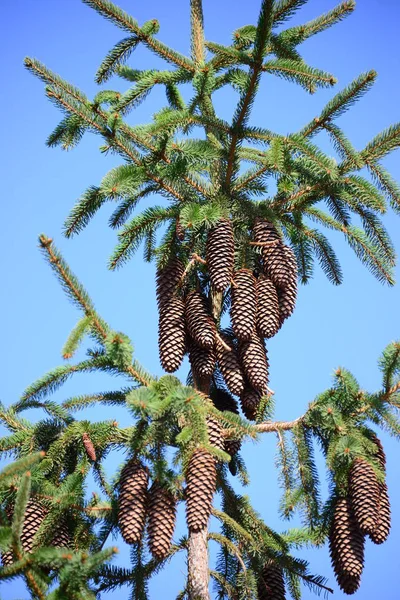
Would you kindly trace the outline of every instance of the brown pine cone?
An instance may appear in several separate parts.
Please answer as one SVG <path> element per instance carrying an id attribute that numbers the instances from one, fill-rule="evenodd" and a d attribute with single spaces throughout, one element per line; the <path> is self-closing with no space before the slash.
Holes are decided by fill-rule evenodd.
<path id="1" fill-rule="evenodd" d="M 149 541 L 149 545 L 151 553 L 156 559 L 161 560 L 167 557 L 170 550 L 176 519 L 176 500 L 172 494 L 164 487 L 157 482 L 154 482 L 149 491 L 148 515 L 149 519 L 148 525 Z"/>
<path id="2" fill-rule="evenodd" d="M 380 492 L 379 483 L 372 467 L 364 459 L 356 459 L 351 468 L 349 478 L 349 498 L 354 516 L 360 530 L 364 535 L 372 533 L 376 528 L 378 517 L 378 508 Z"/>
<path id="3" fill-rule="evenodd" d="M 290 266 L 285 255 L 284 246 L 280 237 L 274 225 L 270 222 L 263 219 L 257 219 L 253 229 L 253 235 L 256 242 L 269 244 L 261 247 L 263 262 L 263 268 L 265 273 L 272 281 L 276 287 L 285 287 L 291 279 Z"/>
<path id="4" fill-rule="evenodd" d="M 251 340 L 247 342 L 241 342 L 239 346 L 239 354 L 243 369 L 250 384 L 254 389 L 262 393 L 266 393 L 269 380 L 267 352 L 265 348 L 264 343 L 257 333 L 253 333 Z"/>
<path id="5" fill-rule="evenodd" d="M 349 500 L 345 498 L 341 498 L 337 500 L 329 538 L 330 554 L 332 563 L 337 581 L 341 589 L 347 594 L 353 594 L 359 587 L 364 564 L 364 538 L 352 513 Z"/>
<path id="6" fill-rule="evenodd" d="M 279 304 L 277 291 L 272 281 L 265 276 L 261 275 L 257 280 L 257 328 L 259 333 L 262 337 L 269 338 L 273 337 L 279 330 L 281 326 L 281 321 Z"/>
<path id="7" fill-rule="evenodd" d="M 370 538 L 374 543 L 379 545 L 385 542 L 389 536 L 391 527 L 391 514 L 390 501 L 388 493 L 388 489 L 386 483 L 380 483 L 379 486 L 378 519 L 375 528 L 369 535 Z"/>
<path id="8" fill-rule="evenodd" d="M 156 290 L 157 302 L 159 310 L 160 311 L 163 305 L 173 297 L 179 284 L 184 272 L 184 267 L 180 260 L 174 257 L 163 269 L 158 269 L 156 276 Z"/>
<path id="9" fill-rule="evenodd" d="M 240 340 L 249 340 L 254 332 L 256 320 L 256 308 L 257 304 L 256 285 L 256 280 L 252 272 L 247 269 L 241 269 L 235 273 L 231 293 L 232 299 L 230 312 L 232 327 L 236 336 Z"/>
<path id="10" fill-rule="evenodd" d="M 285 600 L 286 596 L 285 591 L 285 586 L 282 568 L 270 559 L 264 566 L 260 577 L 259 578 L 257 589 L 258 589 L 258 600 Z"/>
<path id="11" fill-rule="evenodd" d="M 184 307 L 184 302 L 180 297 L 173 296 L 169 300 L 163 304 L 159 317 L 159 351 L 161 364 L 164 370 L 170 373 L 176 371 L 181 364 L 185 353 L 185 330 Z"/>
<path id="12" fill-rule="evenodd" d="M 227 411 L 231 412 L 235 414 L 239 414 L 239 411 L 237 401 L 227 392 L 220 389 L 216 389 L 212 399 L 214 404 L 216 408 L 222 412 Z M 236 439 L 224 439 L 224 449 L 232 458 L 240 450 L 241 446 L 241 441 Z"/>
<path id="13" fill-rule="evenodd" d="M 183 241 L 185 237 L 185 231 L 179 219 L 177 219 L 176 222 L 176 227 L 175 232 L 176 230 L 176 236 L 179 241 Z"/>
<path id="14" fill-rule="evenodd" d="M 122 469 L 119 484 L 119 503 L 118 520 L 122 536 L 126 543 L 131 544 L 137 543 L 141 540 L 144 528 L 146 515 L 147 489 L 149 476 L 148 469 L 139 461 L 135 459 L 131 459 Z"/>
<path id="15" fill-rule="evenodd" d="M 256 420 L 257 414 L 261 399 L 263 394 L 253 388 L 248 384 L 247 384 L 242 393 L 240 399 L 242 410 L 246 418 L 250 420 Z"/>
<path id="16" fill-rule="evenodd" d="M 65 518 L 61 518 L 55 529 L 53 538 L 51 544 L 53 547 L 66 548 L 71 548 L 73 544 L 69 530 L 68 523 Z"/>
<path id="17" fill-rule="evenodd" d="M 210 453 L 202 449 L 198 448 L 194 452 L 189 462 L 186 475 L 186 519 L 189 531 L 194 532 L 200 531 L 206 527 L 211 513 L 212 503 L 213 496 L 216 488 L 216 470 L 215 459 Z"/>
<path id="18" fill-rule="evenodd" d="M 235 414 L 239 414 L 238 404 L 234 397 L 229 393 L 222 389 L 216 388 L 212 396 L 212 399 L 215 407 L 220 411 L 229 411 Z"/>
<path id="19" fill-rule="evenodd" d="M 217 291 L 222 292 L 230 285 L 231 281 L 234 262 L 234 237 L 231 222 L 227 219 L 221 219 L 209 232 L 207 237 L 206 252 L 206 258 L 212 287 Z"/>
<path id="20" fill-rule="evenodd" d="M 82 435 L 82 439 L 85 450 L 90 460 L 94 462 L 96 461 L 96 453 L 95 448 L 91 439 L 88 433 L 84 432 Z"/>
<path id="21" fill-rule="evenodd" d="M 207 309 L 205 300 L 201 293 L 197 291 L 193 291 L 188 294 L 185 303 L 185 318 L 188 331 L 191 337 L 199 347 L 210 350 L 214 347 L 216 332 L 216 328 L 214 322 Z"/>
<path id="22" fill-rule="evenodd" d="M 215 369 L 216 357 L 213 349 L 205 349 L 198 346 L 191 339 L 188 344 L 189 354 L 189 359 L 194 377 L 196 380 L 201 379 L 203 380 L 211 377 Z"/>
<path id="23" fill-rule="evenodd" d="M 223 441 L 221 426 L 218 420 L 212 416 L 208 415 L 207 418 L 207 425 L 209 440 L 210 445 L 220 450 L 224 450 L 224 439 Z"/>
<path id="24" fill-rule="evenodd" d="M 371 439 L 376 444 L 377 448 L 376 453 L 376 457 L 379 462 L 382 469 L 384 472 L 386 469 L 386 457 L 383 446 L 379 438 L 374 434 Z"/>
<path id="25" fill-rule="evenodd" d="M 220 334 L 220 336 L 223 340 L 232 350 L 228 351 L 217 337 L 216 346 L 216 355 L 219 367 L 226 384 L 232 394 L 240 396 L 244 388 L 244 376 L 242 370 L 242 368 L 237 355 L 236 350 L 231 341 L 227 336 Z"/>

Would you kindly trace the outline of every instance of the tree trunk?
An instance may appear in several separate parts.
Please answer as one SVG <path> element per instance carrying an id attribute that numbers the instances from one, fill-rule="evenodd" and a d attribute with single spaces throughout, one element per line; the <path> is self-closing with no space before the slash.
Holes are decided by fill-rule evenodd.
<path id="1" fill-rule="evenodd" d="M 209 568 L 208 545 L 208 526 L 198 532 L 189 532 L 188 547 L 188 584 L 189 600 L 210 600 L 209 587 Z M 198 68 L 202 66 L 204 62 L 205 53 L 204 48 L 204 33 L 202 0 L 190 0 L 191 12 L 191 32 L 192 58 Z M 211 296 L 212 311 L 214 319 L 218 321 L 220 315 L 222 302 L 222 294 L 215 294 L 215 291 Z M 202 386 L 195 383 L 196 387 L 208 395 L 209 389 L 201 389 Z"/>
<path id="2" fill-rule="evenodd" d="M 188 582 L 189 596 L 190 600 L 210 600 L 209 588 L 208 545 L 207 538 L 208 530 L 207 527 L 200 531 L 195 533 L 190 533 L 188 545 Z"/>

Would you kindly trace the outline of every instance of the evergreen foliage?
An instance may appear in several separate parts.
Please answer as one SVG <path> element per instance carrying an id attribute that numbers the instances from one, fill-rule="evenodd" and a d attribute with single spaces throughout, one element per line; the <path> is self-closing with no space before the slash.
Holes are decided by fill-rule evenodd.
<path id="1" fill-rule="evenodd" d="M 127 34 L 104 58 L 95 76 L 101 85 L 116 75 L 131 84 L 124 94 L 103 88 L 92 100 L 35 59 L 26 58 L 25 66 L 46 84 L 46 96 L 63 112 L 63 119 L 47 139 L 48 146 L 74 147 L 87 131 L 102 137 L 101 153 L 115 153 L 124 161 L 83 193 L 64 224 L 67 238 L 81 232 L 107 200 L 118 203 L 108 223 L 118 231 L 118 243 L 108 265 L 113 270 L 124 263 L 144 244 L 144 260 L 157 262 L 157 291 L 161 361 L 166 371 L 174 371 L 188 351 L 192 367 L 186 386 L 171 374 L 155 378 L 136 361 L 131 340 L 102 319 L 88 294 L 47 235 L 38 237 L 41 250 L 67 295 L 82 314 L 62 349 L 63 359 L 70 360 L 87 337 L 91 341 L 85 359 L 60 365 L 30 385 L 16 403 L 0 408 L 0 418 L 9 433 L 0 439 L 0 452 L 14 460 L 0 474 L 0 548 L 3 563 L 0 579 L 24 578 L 32 599 L 92 599 L 128 585 L 131 599 L 147 600 L 149 580 L 179 551 L 188 554 L 188 576 L 179 598 L 208 600 L 208 591 L 197 587 L 192 574 L 204 566 L 193 562 L 193 551 L 213 540 L 221 550 L 210 573 L 218 599 L 301 598 L 301 583 L 317 593 L 331 591 L 324 576 L 313 574 L 300 552 L 304 546 L 321 546 L 329 537 L 334 571 L 343 590 L 352 594 L 359 585 L 364 556 L 359 555 L 356 574 L 345 547 L 349 534 L 356 538 L 361 554 L 366 532 L 376 544 L 385 541 L 390 527 L 390 507 L 386 489 L 384 452 L 375 432 L 379 427 L 399 438 L 400 341 L 387 346 L 379 361 L 383 387 L 372 393 L 362 390 L 353 375 L 344 368 L 336 369 L 331 388 L 312 401 L 303 415 L 290 422 L 273 421 L 273 393 L 268 386 L 268 359 L 263 337 L 272 337 L 294 310 L 298 280 L 306 284 L 313 275 L 315 258 L 331 282 L 339 285 L 344 277 L 336 252 L 319 227 L 342 233 L 354 252 L 378 280 L 392 285 L 396 253 L 380 218 L 389 205 L 399 212 L 400 190 L 380 160 L 400 146 L 400 125 L 391 126 L 358 151 L 335 121 L 370 89 L 377 75 L 372 71 L 361 75 L 331 99 L 318 116 L 299 130 L 284 136 L 251 124 L 251 113 L 263 75 L 277 75 L 311 92 L 336 84 L 335 76 L 305 63 L 298 48 L 303 41 L 344 19 L 355 7 L 350 0 L 306 24 L 278 30 L 307 0 L 262 0 L 257 23 L 235 30 L 230 46 L 204 40 L 201 0 L 191 0 L 191 57 L 179 53 L 158 40 L 159 23 L 155 20 L 140 24 L 108 0 L 82 1 Z M 236 475 L 243 488 L 250 479 L 240 452 L 240 444 L 269 432 L 277 435 L 277 465 L 282 486 L 281 515 L 287 520 L 298 513 L 303 526 L 279 534 L 263 522 L 250 500 L 230 478 Z M 61 404 L 51 398 L 76 372 L 105 372 L 122 379 L 120 389 L 62 399 Z M 131 126 L 126 119 L 158 84 L 165 89 L 167 104 L 148 124 Z M 130 418 L 123 428 L 115 421 L 91 422 L 75 414 L 95 404 L 125 407 Z M 125 62 L 140 43 L 167 62 L 167 70 L 132 70 Z M 230 124 L 214 112 L 213 93 L 228 85 L 239 98 Z M 131 546 L 131 566 L 126 568 L 108 564 L 117 550 L 109 542 L 120 531 Z M 185 501 L 189 534 L 177 541 L 172 532 L 176 504 Z M 315 454 L 317 445 L 325 460 L 330 485 L 327 499 L 321 495 Z M 110 452 L 126 453 L 120 473 L 110 477 L 103 464 Z M 320 131 L 327 131 L 339 160 L 324 153 L 311 139 Z M 158 194 L 164 201 L 132 215 L 142 198 Z M 366 478 L 373 483 L 376 498 L 366 506 L 363 495 Z M 46 414 L 31 422 L 19 414 L 34 407 Z M 88 500 L 87 483 L 92 474 L 100 491 Z M 180 91 L 180 84 L 192 84 L 192 96 L 187 102 Z M 230 310 L 232 327 L 222 328 L 221 317 Z M 268 194 L 268 181 L 276 181 L 276 193 Z M 219 494 L 219 509 L 212 505 L 213 493 Z M 210 532 L 206 527 L 211 513 L 215 518 Z M 208 567 L 205 563 L 205 583 L 208 589 Z M 372 516 L 367 529 L 363 519 Z"/>

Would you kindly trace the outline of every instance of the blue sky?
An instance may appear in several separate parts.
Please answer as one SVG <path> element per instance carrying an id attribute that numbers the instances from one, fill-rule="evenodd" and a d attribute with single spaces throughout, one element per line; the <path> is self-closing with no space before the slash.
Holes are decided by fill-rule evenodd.
<path id="1" fill-rule="evenodd" d="M 61 118 L 59 112 L 44 99 L 43 86 L 22 68 L 24 55 L 35 57 L 92 96 L 98 91 L 93 76 L 103 56 L 124 34 L 78 0 L 50 1 L 3 0 L 3 30 L 0 41 L 3 70 L 4 91 L 0 99 L 3 135 L 0 150 L 2 167 L 3 229 L 0 239 L 4 290 L 1 296 L 2 328 L 0 398 L 6 403 L 15 402 L 28 384 L 61 362 L 60 349 L 79 315 L 69 303 L 36 248 L 38 233 L 51 235 L 91 294 L 101 315 L 116 329 L 125 331 L 133 339 L 137 357 L 154 374 L 161 374 L 157 353 L 154 280 L 154 266 L 142 263 L 141 252 L 119 272 L 108 272 L 106 265 L 117 238 L 106 224 L 113 207 L 107 205 L 79 237 L 69 242 L 62 237 L 62 223 L 76 199 L 90 185 L 95 184 L 119 160 L 99 154 L 100 139 L 88 136 L 72 153 L 48 149 L 43 142 Z M 297 310 L 270 344 L 271 386 L 276 392 L 277 418 L 290 419 L 302 414 L 310 400 L 329 385 L 333 369 L 340 365 L 350 368 L 365 389 L 376 390 L 380 384 L 376 361 L 384 346 L 400 336 L 398 314 L 400 287 L 383 287 L 358 262 L 342 239 L 332 238 L 342 262 L 345 283 L 334 288 L 318 269 L 311 284 L 300 289 Z M 337 89 L 372 67 L 379 73 L 375 87 L 339 121 L 358 149 L 382 129 L 399 120 L 398 31 L 400 8 L 396 0 L 363 0 L 348 20 L 306 42 L 301 48 L 304 58 L 312 65 L 333 73 L 339 79 Z M 392 535 L 386 545 L 379 547 L 367 543 L 365 573 L 356 600 L 371 600 L 379 595 L 389 600 L 397 598 L 400 532 L 400 489 L 394 439 L 381 435 L 388 457 L 388 484 L 394 509 Z M 263 79 L 251 122 L 282 133 L 295 131 L 317 114 L 334 92 L 324 89 L 311 96 L 292 84 L 270 77 Z M 253 481 L 247 491 L 268 524 L 280 531 L 289 526 L 279 521 L 277 513 L 279 494 L 274 466 L 275 437 L 270 434 L 258 445 L 248 445 L 244 452 Z M 142 23 L 155 16 L 161 23 L 159 38 L 185 54 L 189 47 L 189 0 L 135 2 L 120 0 L 119 4 Z M 256 20 L 259 0 L 204 2 L 207 39 L 228 44 L 232 30 Z M 184 563 L 180 558 L 152 583 L 153 598 L 175 598 L 183 581 Z M 61 401 L 70 395 L 118 388 L 118 382 L 105 376 L 81 375 L 55 395 Z M 327 575 L 338 599 L 344 597 L 335 584 L 326 548 L 299 554 L 310 559 L 313 572 Z M 332 0 L 312 0 L 296 14 L 292 24 L 304 22 L 335 6 Z M 155 94 L 130 117 L 132 123 L 145 122 L 164 102 L 162 94 Z M 148 69 L 162 63 L 141 47 L 133 55 L 129 64 Z M 227 119 L 235 107 L 236 95 L 216 94 L 217 112 Z M 124 426 L 131 418 L 125 413 L 103 409 L 86 413 L 93 419 L 117 418 Z M 390 211 L 384 218 L 398 253 L 400 249 L 399 220 Z M 13 600 L 29 597 L 17 581 L 2 591 L 2 597 Z M 386 158 L 385 164 L 400 181 L 399 153 Z M 121 545 L 118 563 L 126 561 L 129 550 Z M 114 470 L 122 458 L 117 456 L 108 466 Z M 109 87 L 124 89 L 124 85 L 113 80 Z M 304 599 L 312 596 L 305 588 Z"/>

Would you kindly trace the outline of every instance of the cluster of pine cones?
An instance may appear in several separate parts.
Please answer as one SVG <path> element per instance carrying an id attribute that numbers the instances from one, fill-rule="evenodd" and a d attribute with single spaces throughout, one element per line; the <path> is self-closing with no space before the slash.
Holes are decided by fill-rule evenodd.
<path id="1" fill-rule="evenodd" d="M 336 503 L 333 521 L 330 533 L 330 554 L 337 581 L 341 589 L 347 594 L 353 594 L 359 587 L 364 564 L 364 550 L 365 536 L 369 536 L 375 544 L 382 544 L 389 536 L 391 521 L 390 504 L 386 482 L 379 481 L 371 465 L 364 460 L 360 458 L 355 460 L 351 468 L 349 478 L 349 492 L 347 497 L 338 499 Z M 386 458 L 382 445 L 379 439 L 375 436 L 374 441 L 377 447 L 376 457 L 383 471 L 385 471 Z"/>
<path id="2" fill-rule="evenodd" d="M 31 498 L 28 502 L 26 509 L 23 527 L 21 537 L 21 542 L 24 553 L 32 553 L 34 538 L 47 514 L 49 510 L 35 498 Z M 52 547 L 67 548 L 72 546 L 72 540 L 69 532 L 68 523 L 64 520 L 60 520 L 54 532 L 51 543 Z M 14 561 L 13 553 L 8 551 L 3 553 L 1 557 L 3 566 L 10 566 Z M 10 504 L 5 510 L 10 521 L 12 521 L 13 509 Z"/>
<path id="3" fill-rule="evenodd" d="M 186 352 L 188 353 L 195 382 L 209 383 L 217 364 L 230 392 L 240 398 L 244 414 L 250 419 L 254 419 L 262 396 L 267 392 L 268 380 L 268 360 L 264 340 L 275 335 L 285 320 L 294 310 L 297 291 L 297 264 L 293 251 L 283 243 L 273 223 L 259 218 L 253 228 L 254 243 L 261 248 L 262 261 L 262 272 L 256 276 L 253 271 L 245 268 L 234 271 L 234 236 L 231 221 L 223 219 L 209 231 L 206 246 L 206 263 L 212 289 L 223 294 L 230 287 L 231 299 L 231 320 L 233 337 L 218 332 L 206 299 L 199 290 L 193 290 L 180 295 L 176 292 L 181 286 L 184 275 L 184 265 L 177 259 L 171 260 L 168 265 L 157 272 L 157 298 L 159 313 L 159 349 L 161 364 L 165 371 L 172 372 L 178 369 Z"/>
<path id="4" fill-rule="evenodd" d="M 176 512 L 176 500 L 169 490 L 155 481 L 148 490 L 149 478 L 149 470 L 139 460 L 133 458 L 126 463 L 121 472 L 119 484 L 119 505 L 118 520 L 122 536 L 125 542 L 132 545 L 139 542 L 142 538 L 146 522 L 148 521 L 149 544 L 152 555 L 160 561 L 168 555 L 175 526 Z"/>
<path id="5" fill-rule="evenodd" d="M 121 472 L 119 483 L 119 502 L 118 521 L 123 539 L 129 544 L 135 544 L 141 540 L 147 523 L 150 550 L 155 559 L 162 560 L 168 556 L 175 527 L 177 499 L 167 488 L 155 480 L 149 488 L 149 470 L 139 459 L 133 458 L 126 463 Z M 213 496 L 216 488 L 216 458 L 203 448 L 196 448 L 193 453 L 188 463 L 186 474 L 186 488 L 185 492 L 186 510 L 186 518 L 189 531 L 194 532 L 201 530 L 207 525 L 211 512 Z M 220 424 L 210 416 L 207 421 L 209 444 L 223 450 L 224 444 Z"/>

